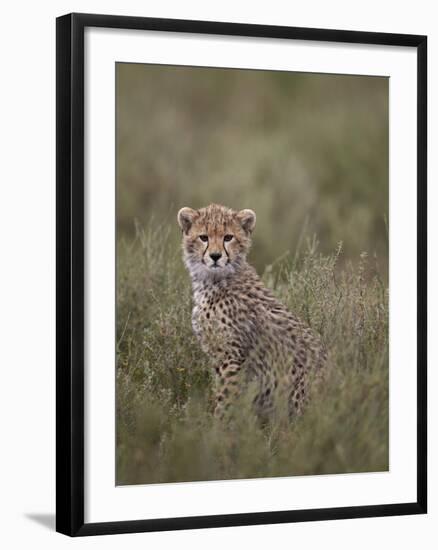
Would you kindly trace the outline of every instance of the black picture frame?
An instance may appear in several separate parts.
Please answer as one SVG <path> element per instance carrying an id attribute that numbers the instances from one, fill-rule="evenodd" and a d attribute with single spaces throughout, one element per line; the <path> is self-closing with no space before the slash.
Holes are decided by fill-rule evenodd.
<path id="1" fill-rule="evenodd" d="M 56 154 L 57 202 L 57 307 L 56 434 L 57 438 L 56 449 L 56 530 L 70 536 L 77 536 L 263 524 L 427 513 L 427 507 L 427 360 L 427 247 L 427 188 L 427 40 L 425 36 L 214 22 L 84 14 L 74 14 L 59 17 L 56 22 L 56 92 L 57 146 Z M 84 193 L 84 31 L 85 27 L 98 27 L 255 37 L 263 37 L 302 40 L 415 47 L 417 54 L 417 221 L 418 226 L 417 259 L 417 382 L 417 498 L 415 502 L 349 507 L 175 518 L 96 523 L 84 523 Z"/>

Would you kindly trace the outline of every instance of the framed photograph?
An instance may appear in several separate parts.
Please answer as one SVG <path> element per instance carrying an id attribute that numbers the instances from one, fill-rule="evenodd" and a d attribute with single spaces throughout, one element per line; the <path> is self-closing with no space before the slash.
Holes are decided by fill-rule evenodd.
<path id="1" fill-rule="evenodd" d="M 427 513 L 426 388 L 426 166 L 427 42 L 425 36 L 69 13 L 57 19 L 57 531 L 75 536 Z"/>

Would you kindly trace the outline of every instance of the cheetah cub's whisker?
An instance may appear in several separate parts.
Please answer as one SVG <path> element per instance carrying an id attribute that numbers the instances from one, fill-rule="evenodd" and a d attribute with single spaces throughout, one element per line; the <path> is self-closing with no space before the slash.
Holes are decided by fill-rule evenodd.
<path id="1" fill-rule="evenodd" d="M 183 258 L 192 280 L 194 306 L 192 314 L 192 326 L 203 350 L 211 359 L 216 373 L 217 385 L 215 416 L 223 418 L 226 412 L 241 393 L 242 387 L 250 384 L 257 389 L 254 403 L 257 414 L 264 418 L 269 418 L 275 409 L 277 403 L 283 400 L 287 403 L 288 414 L 292 417 L 300 413 L 308 397 L 310 380 L 319 373 L 326 362 L 326 353 L 320 338 L 297 317 L 286 309 L 263 284 L 253 267 L 248 264 L 246 259 L 251 243 L 251 235 L 255 227 L 256 215 L 252 210 L 246 209 L 238 212 L 220 205 L 213 204 L 199 210 L 184 207 L 178 213 L 177 219 L 183 234 Z"/>

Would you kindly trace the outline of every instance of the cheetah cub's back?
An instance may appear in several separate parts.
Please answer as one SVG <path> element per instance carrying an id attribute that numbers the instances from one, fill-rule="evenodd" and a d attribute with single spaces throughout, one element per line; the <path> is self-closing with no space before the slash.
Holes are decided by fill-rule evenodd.
<path id="1" fill-rule="evenodd" d="M 192 280 L 194 306 L 192 314 L 192 326 L 201 346 L 212 362 L 216 373 L 217 384 L 215 416 L 222 417 L 241 393 L 243 387 L 250 382 L 256 390 L 254 402 L 257 413 L 267 418 L 281 399 L 286 400 L 289 414 L 293 416 L 300 413 L 308 397 L 310 382 L 321 370 L 326 361 L 326 354 L 320 338 L 298 318 L 286 309 L 263 284 L 253 267 L 248 264 L 246 259 L 251 243 L 251 237 L 256 221 L 256 214 L 247 208 L 238 212 L 220 205 L 213 204 L 199 210 L 184 207 L 178 213 L 178 221 L 183 234 L 183 258 Z"/>

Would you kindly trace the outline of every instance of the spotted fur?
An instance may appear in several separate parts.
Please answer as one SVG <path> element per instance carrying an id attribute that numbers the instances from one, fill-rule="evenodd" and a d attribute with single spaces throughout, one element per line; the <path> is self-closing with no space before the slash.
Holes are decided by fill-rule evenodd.
<path id="1" fill-rule="evenodd" d="M 237 212 L 222 206 L 214 204 L 199 210 L 183 207 L 178 214 L 178 221 L 183 233 L 183 258 L 192 280 L 194 306 L 192 314 L 192 326 L 204 352 L 209 355 L 216 373 L 217 385 L 215 415 L 222 418 L 241 392 L 242 387 L 251 384 L 255 389 L 254 403 L 258 414 L 263 417 L 269 417 L 278 402 L 285 399 L 290 417 L 300 413 L 303 405 L 307 400 L 310 381 L 326 362 L 326 353 L 319 337 L 297 317 L 286 309 L 263 284 L 253 267 L 246 261 L 257 216 L 251 209 Z"/>

